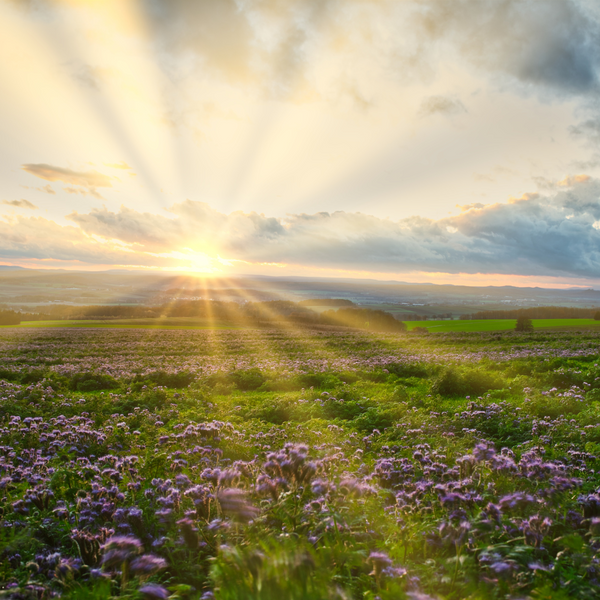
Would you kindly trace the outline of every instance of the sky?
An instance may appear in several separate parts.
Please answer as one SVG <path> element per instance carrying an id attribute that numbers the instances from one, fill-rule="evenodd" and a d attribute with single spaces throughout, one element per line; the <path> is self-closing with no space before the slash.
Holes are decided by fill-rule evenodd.
<path id="1" fill-rule="evenodd" d="M 413 282 L 554 287 L 600 287 L 600 3 L 592 0 L 115 0 L 0 0 L 0 264 L 32 268 L 89 270 L 128 269 L 176 271 L 224 276 L 244 274 L 369 278 Z"/>

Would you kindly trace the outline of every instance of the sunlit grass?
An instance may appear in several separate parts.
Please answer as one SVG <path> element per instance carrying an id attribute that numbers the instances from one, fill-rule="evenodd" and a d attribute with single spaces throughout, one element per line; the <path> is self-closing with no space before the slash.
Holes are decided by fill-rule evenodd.
<path id="1" fill-rule="evenodd" d="M 233 325 L 205 319 L 195 319 L 180 317 L 172 317 L 167 319 L 117 319 L 108 321 L 102 320 L 61 320 L 39 321 L 25 321 L 16 326 L 5 326 L 5 328 L 13 327 L 22 328 L 117 328 L 140 329 L 245 329 L 246 327 L 242 325 Z"/>
<path id="2" fill-rule="evenodd" d="M 455 320 L 451 321 L 447 320 L 435 321 L 413 321 L 405 322 L 409 331 L 413 330 L 416 327 L 425 327 L 430 333 L 463 332 L 476 332 L 493 331 L 514 330 L 516 321 L 515 319 L 497 319 L 493 320 Z M 600 322 L 592 319 L 533 319 L 532 322 L 535 329 L 568 328 L 580 329 L 585 328 L 599 328 Z"/>
<path id="3" fill-rule="evenodd" d="M 149 329 L 207 329 L 211 330 L 232 329 L 256 329 L 250 325 L 234 324 L 210 318 L 170 317 L 158 318 L 120 319 L 102 320 L 98 319 L 84 320 L 66 320 L 24 321 L 14 326 L 1 326 L 5 328 L 126 328 Z M 410 321 L 406 322 L 408 332 L 417 328 L 426 328 L 429 333 L 508 331 L 514 331 L 516 321 L 512 319 L 498 319 L 494 320 L 470 320 Z M 533 319 L 534 330 L 577 330 L 588 329 L 595 330 L 600 328 L 600 322 L 592 319 Z M 274 326 L 290 332 L 305 330 L 305 326 L 299 326 L 291 321 L 279 319 Z M 324 342 L 314 337 L 314 344 L 321 347 Z"/>

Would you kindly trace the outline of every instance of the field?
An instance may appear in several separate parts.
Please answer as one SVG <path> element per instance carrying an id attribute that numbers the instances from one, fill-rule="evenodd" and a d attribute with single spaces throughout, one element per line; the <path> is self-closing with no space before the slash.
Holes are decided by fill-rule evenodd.
<path id="1" fill-rule="evenodd" d="M 148 329 L 131 322 L 131 328 L 5 328 L 0 331 L 0 598 L 70 598 L 315 600 L 324 599 L 600 599 L 600 331 L 453 332 L 428 335 L 282 329 L 184 329 Z M 471 326 L 472 321 L 439 322 Z"/>
<path id="2" fill-rule="evenodd" d="M 504 331 L 515 329 L 515 319 L 491 319 L 489 320 L 457 320 L 427 321 L 411 321 L 405 322 L 409 331 L 417 327 L 426 327 L 428 331 L 432 333 L 463 332 Z M 533 319 L 532 323 L 535 329 L 569 328 L 576 329 L 600 329 L 600 321 L 596 321 L 592 319 Z"/>
<path id="3" fill-rule="evenodd" d="M 26 328 L 97 328 L 152 329 L 238 329 L 243 327 L 227 323 L 209 322 L 205 319 L 201 319 L 170 317 L 172 318 L 160 319 L 156 318 L 150 319 L 125 319 L 103 320 L 65 320 L 43 321 L 24 321 L 19 325 L 11 327 Z"/>
<path id="4" fill-rule="evenodd" d="M 212 322 L 205 319 L 200 319 L 180 317 L 170 317 L 159 319 L 122 319 L 100 320 L 66 320 L 44 321 L 24 321 L 20 325 L 0 327 L 0 330 L 10 327 L 27 328 L 111 328 L 138 329 L 242 329 L 246 326 L 228 323 Z M 425 328 L 431 333 L 466 332 L 511 331 L 515 328 L 515 319 L 499 319 L 495 320 L 472 320 L 406 321 L 408 332 L 417 327 Z M 533 319 L 534 329 L 553 330 L 600 330 L 600 322 L 592 319 Z"/>

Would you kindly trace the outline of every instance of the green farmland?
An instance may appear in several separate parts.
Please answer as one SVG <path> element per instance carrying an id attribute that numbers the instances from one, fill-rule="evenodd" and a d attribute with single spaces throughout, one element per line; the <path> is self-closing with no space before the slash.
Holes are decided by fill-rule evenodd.
<path id="1" fill-rule="evenodd" d="M 491 320 L 464 320 L 420 321 L 406 322 L 409 332 L 416 327 L 425 327 L 430 333 L 465 332 L 476 332 L 493 331 L 514 330 L 516 321 L 515 319 L 495 319 Z M 534 329 L 551 329 L 555 328 L 582 329 L 595 329 L 600 327 L 600 321 L 596 321 L 592 319 L 532 319 Z"/>
<path id="2" fill-rule="evenodd" d="M 176 317 L 170 317 L 159 319 L 148 318 L 144 319 L 86 320 L 59 320 L 37 321 L 23 321 L 20 325 L 3 327 L 30 328 L 110 328 L 139 329 L 246 329 L 244 325 L 221 322 L 211 322 L 206 319 Z M 413 321 L 405 322 L 409 332 L 418 327 L 427 329 L 429 333 L 511 331 L 515 326 L 515 319 L 498 319 L 494 320 L 452 320 L 430 321 Z M 534 329 L 595 330 L 600 328 L 600 322 L 592 319 L 532 319 Z"/>
<path id="3" fill-rule="evenodd" d="M 164 319 L 126 319 L 104 320 L 59 320 L 37 321 L 24 321 L 15 326 L 6 326 L 4 327 L 29 328 L 115 328 L 138 329 L 238 329 L 243 328 L 243 326 L 219 322 L 210 322 L 205 319 L 182 318 L 172 317 Z"/>

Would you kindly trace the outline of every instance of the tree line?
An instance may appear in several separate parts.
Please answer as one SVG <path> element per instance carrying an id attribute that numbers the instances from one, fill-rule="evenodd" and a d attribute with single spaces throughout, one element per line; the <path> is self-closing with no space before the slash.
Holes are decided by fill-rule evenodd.
<path id="1" fill-rule="evenodd" d="M 62 305 L 40 306 L 30 312 L 0 311 L 11 314 L 13 321 L 0 324 L 9 325 L 17 324 L 22 321 L 59 320 L 98 320 L 185 317 L 252 325 L 276 322 L 287 322 L 308 325 L 342 326 L 377 331 L 397 332 L 406 330 L 405 324 L 397 319 L 390 313 L 380 310 L 365 308 L 343 307 L 336 310 L 327 310 L 320 314 L 296 302 L 288 301 L 249 302 L 243 303 L 206 300 L 191 300 L 187 301 L 176 301 L 155 306 L 100 305 L 84 306 Z"/>

